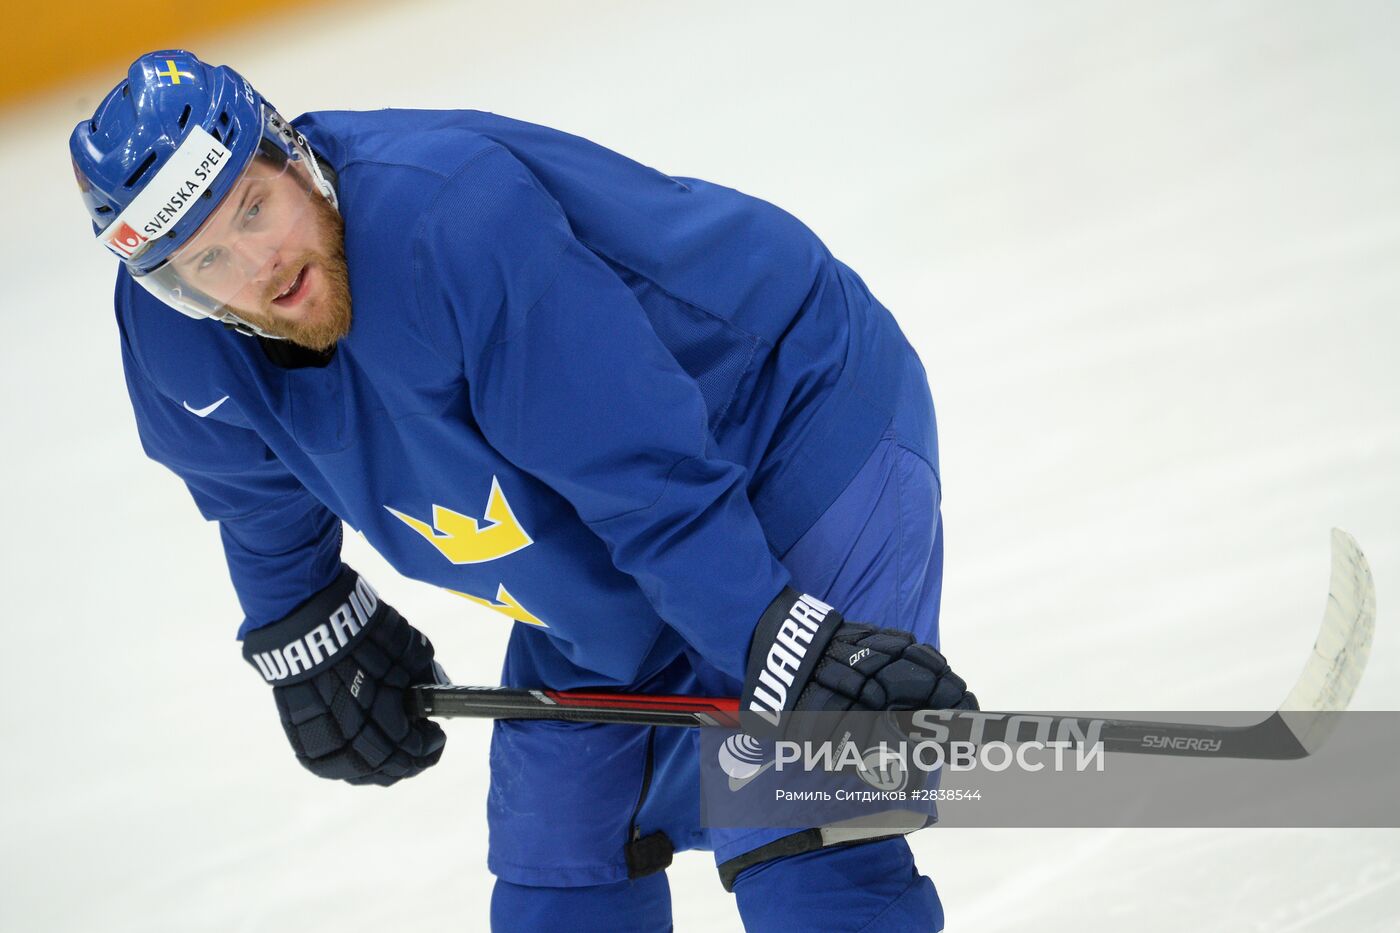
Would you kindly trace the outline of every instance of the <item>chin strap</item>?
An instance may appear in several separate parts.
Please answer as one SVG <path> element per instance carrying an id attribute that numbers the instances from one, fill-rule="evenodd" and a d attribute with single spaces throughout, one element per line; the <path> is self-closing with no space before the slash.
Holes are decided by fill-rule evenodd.
<path id="1" fill-rule="evenodd" d="M 302 148 L 309 154 L 309 168 L 318 189 L 323 196 L 339 211 L 338 196 L 334 185 L 335 177 L 334 171 L 328 167 L 323 169 L 316 154 L 303 135 L 297 133 L 297 139 Z"/>
<path id="2" fill-rule="evenodd" d="M 271 334 L 245 321 L 231 313 L 226 312 L 222 315 L 212 318 L 227 328 L 245 336 L 258 337 L 274 340 L 283 340 L 287 338 Z"/>

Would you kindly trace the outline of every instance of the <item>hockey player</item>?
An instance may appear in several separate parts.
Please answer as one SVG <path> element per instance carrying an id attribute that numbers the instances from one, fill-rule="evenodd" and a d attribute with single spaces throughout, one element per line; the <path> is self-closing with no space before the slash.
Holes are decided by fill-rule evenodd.
<path id="1" fill-rule="evenodd" d="M 239 74 L 173 49 L 144 55 L 69 140 L 76 173 L 98 240 L 121 259 L 114 295 L 127 383 L 144 450 L 183 478 L 204 517 L 217 521 L 241 607 L 243 653 L 268 683 L 296 758 L 315 775 L 387 786 L 435 764 L 445 745 L 440 726 L 405 713 L 405 687 L 439 677 L 431 644 L 339 558 L 343 522 L 358 531 L 403 574 L 455 591 L 514 625 L 501 679 L 515 687 L 610 687 L 655 693 L 740 694 L 746 706 L 781 710 L 975 707 L 976 700 L 935 649 L 943 564 L 934 413 L 923 368 L 888 312 L 803 224 L 770 204 L 701 180 L 666 176 L 575 136 L 481 112 L 313 112 L 288 123 Z M 942 928 L 942 906 L 900 834 L 824 848 L 820 831 L 705 831 L 699 826 L 697 743 L 693 730 L 499 721 L 491 745 L 489 816 L 493 927 L 513 931 L 670 929 L 665 868 L 674 849 L 710 848 L 750 930 L 929 930 Z M 782 625 L 804 591 L 833 606 L 807 643 L 795 642 Z"/>

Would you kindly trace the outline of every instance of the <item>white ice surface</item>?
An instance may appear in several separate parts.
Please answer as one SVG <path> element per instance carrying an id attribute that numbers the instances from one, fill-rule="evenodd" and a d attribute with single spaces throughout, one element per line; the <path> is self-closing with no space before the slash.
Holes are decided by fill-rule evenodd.
<path id="1" fill-rule="evenodd" d="M 1330 527 L 1352 531 L 1373 564 L 1381 609 L 1373 658 L 1354 707 L 1400 710 L 1400 656 L 1388 609 L 1400 572 L 1400 6 L 1373 2 L 957 4 L 420 3 L 307 14 L 196 46 L 208 58 L 238 66 L 284 111 L 406 106 L 483 108 L 573 130 L 670 172 L 710 178 L 771 199 L 808 222 L 893 311 L 925 361 L 939 410 L 948 544 L 943 644 L 988 706 L 1003 709 L 1260 709 L 1278 704 L 1299 672 L 1323 613 Z M 213 526 L 203 525 L 177 480 L 142 458 L 122 384 L 109 302 L 111 261 L 89 240 L 66 157 L 66 135 L 118 76 L 113 72 L 0 116 L 0 183 L 11 246 L 1 256 L 5 609 L 0 622 L 0 930 L 16 931 L 484 930 L 491 881 L 484 867 L 485 724 L 455 722 L 442 766 L 387 793 L 314 781 L 293 763 L 265 688 L 241 661 L 231 636 L 238 617 Z M 932 830 L 912 837 L 922 867 L 938 882 L 952 931 L 1393 930 L 1400 912 L 1400 831 Z M 495 615 L 394 575 L 357 539 L 347 554 L 434 642 L 458 682 L 494 683 L 507 630 Z M 678 930 L 738 929 L 707 855 L 682 855 L 671 873 Z"/>

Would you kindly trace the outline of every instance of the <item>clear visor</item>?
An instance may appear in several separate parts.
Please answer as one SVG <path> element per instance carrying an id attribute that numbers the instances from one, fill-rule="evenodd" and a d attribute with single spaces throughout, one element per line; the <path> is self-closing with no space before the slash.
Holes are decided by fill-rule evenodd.
<path id="1" fill-rule="evenodd" d="M 266 145 L 250 161 L 221 202 L 190 239 L 157 268 L 134 279 L 162 302 L 191 317 L 229 319 L 245 324 L 239 310 L 262 314 L 273 301 L 297 284 L 297 276 L 306 256 L 316 247 L 318 203 L 327 200 L 318 188 L 311 157 L 297 140 L 292 158 Z"/>

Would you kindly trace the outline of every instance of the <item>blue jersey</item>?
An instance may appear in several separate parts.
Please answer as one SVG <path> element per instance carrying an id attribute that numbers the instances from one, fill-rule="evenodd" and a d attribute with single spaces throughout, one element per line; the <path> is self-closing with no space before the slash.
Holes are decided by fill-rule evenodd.
<path id="1" fill-rule="evenodd" d="M 927 383 L 891 316 L 803 224 L 768 203 L 704 181 L 667 176 L 575 136 L 477 111 L 316 112 L 295 121 L 335 174 L 344 226 L 354 325 L 325 365 L 282 367 L 252 338 L 171 312 L 120 272 L 115 295 L 127 381 L 145 451 L 184 479 L 204 517 L 219 522 L 232 580 L 246 615 L 239 634 L 281 618 L 337 575 L 342 521 L 356 530 L 402 574 L 449 589 L 548 641 L 555 686 L 637 683 L 690 647 L 718 669 L 740 679 L 753 625 L 789 578 L 779 559 L 847 484 L 890 422 L 899 393 Z M 936 463 L 931 424 L 913 429 L 911 442 Z"/>

